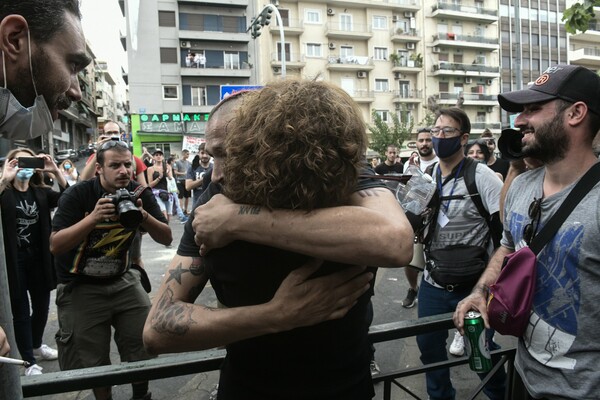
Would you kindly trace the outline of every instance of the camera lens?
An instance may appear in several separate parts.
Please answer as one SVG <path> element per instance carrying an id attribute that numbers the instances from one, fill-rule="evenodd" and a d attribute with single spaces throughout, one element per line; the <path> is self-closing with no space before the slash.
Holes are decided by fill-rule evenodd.
<path id="1" fill-rule="evenodd" d="M 500 137 L 498 141 L 498 149 L 501 153 L 504 158 L 510 160 L 515 160 L 523 158 L 522 147 L 522 142 L 523 134 L 516 130 L 511 128 L 503 129 Z"/>
<path id="2" fill-rule="evenodd" d="M 119 217 L 119 221 L 124 227 L 129 229 L 133 229 L 137 228 L 142 221 L 143 217 L 141 212 L 131 201 L 127 200 L 123 200 L 118 203 L 117 210 Z"/>

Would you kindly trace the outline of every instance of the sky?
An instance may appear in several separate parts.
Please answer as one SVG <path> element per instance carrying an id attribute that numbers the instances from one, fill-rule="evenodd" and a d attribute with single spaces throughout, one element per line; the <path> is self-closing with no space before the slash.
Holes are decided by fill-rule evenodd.
<path id="1" fill-rule="evenodd" d="M 124 84 L 121 75 L 121 65 L 127 72 L 127 57 L 120 41 L 120 35 L 126 33 L 126 23 L 117 0 L 81 0 L 82 24 L 85 36 L 89 42 L 97 60 L 107 61 L 109 71 L 115 81 Z"/>

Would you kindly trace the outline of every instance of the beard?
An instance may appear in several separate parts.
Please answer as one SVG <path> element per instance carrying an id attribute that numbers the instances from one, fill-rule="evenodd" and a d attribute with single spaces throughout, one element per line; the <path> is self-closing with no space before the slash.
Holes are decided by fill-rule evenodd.
<path id="1" fill-rule="evenodd" d="M 563 125 L 565 118 L 561 115 L 534 130 L 534 141 L 523 146 L 522 153 L 527 157 L 533 157 L 547 164 L 551 164 L 564 158 L 569 146 L 569 139 Z"/>
<path id="2" fill-rule="evenodd" d="M 426 157 L 432 154 L 433 150 L 433 148 L 431 147 L 427 147 L 423 148 L 419 148 L 418 150 L 419 156 L 424 157 Z"/>
<path id="3" fill-rule="evenodd" d="M 32 54 L 32 70 L 33 80 L 37 89 L 38 94 L 43 96 L 50 110 L 59 109 L 65 109 L 69 107 L 71 103 L 71 101 L 61 89 L 55 80 L 48 76 L 48 71 L 51 71 L 50 59 L 42 46 L 39 46 L 35 54 Z M 33 90 L 33 96 L 35 96 L 35 91 Z M 27 68 L 27 73 L 29 76 L 29 72 Z M 32 78 L 26 78 L 30 80 Z"/>

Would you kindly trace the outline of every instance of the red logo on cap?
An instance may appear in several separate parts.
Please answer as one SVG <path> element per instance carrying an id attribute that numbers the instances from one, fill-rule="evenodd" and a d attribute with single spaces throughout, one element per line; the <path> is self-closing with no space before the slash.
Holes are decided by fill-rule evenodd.
<path id="1" fill-rule="evenodd" d="M 542 85 L 546 83 L 550 78 L 551 77 L 547 74 L 543 74 L 536 80 L 534 84 L 537 85 Z"/>

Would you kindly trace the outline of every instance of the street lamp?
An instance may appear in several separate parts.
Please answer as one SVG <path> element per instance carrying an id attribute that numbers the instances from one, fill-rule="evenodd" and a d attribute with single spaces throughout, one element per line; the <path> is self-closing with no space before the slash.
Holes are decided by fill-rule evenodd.
<path id="1" fill-rule="evenodd" d="M 269 4 L 264 7 L 256 18 L 253 18 L 250 26 L 247 31 L 251 31 L 252 38 L 255 39 L 261 35 L 261 29 L 266 25 L 270 24 L 272 15 L 274 12 L 277 23 L 279 26 L 281 42 L 281 72 L 282 78 L 286 78 L 286 63 L 285 42 L 282 18 L 276 6 L 272 4 Z"/>

